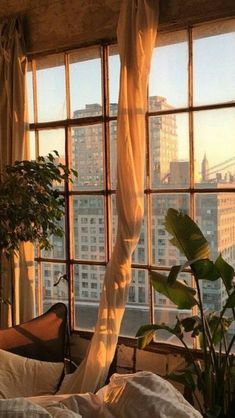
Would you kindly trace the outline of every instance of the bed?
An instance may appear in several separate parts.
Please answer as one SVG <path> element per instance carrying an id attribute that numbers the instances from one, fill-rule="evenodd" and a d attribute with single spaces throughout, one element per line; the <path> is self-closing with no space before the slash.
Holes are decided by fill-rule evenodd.
<path id="1" fill-rule="evenodd" d="M 38 418 L 120 418 L 162 418 L 201 418 L 200 413 L 193 408 L 184 398 L 180 392 L 164 379 L 150 372 L 142 371 L 133 374 L 123 375 L 115 373 L 111 376 L 109 383 L 94 394 L 90 393 L 82 394 L 59 394 L 58 390 L 64 377 L 64 362 L 67 344 L 67 309 L 64 304 L 58 303 L 53 306 L 44 314 L 37 318 L 21 325 L 0 331 L 0 417 L 23 418 L 27 417 Z"/>

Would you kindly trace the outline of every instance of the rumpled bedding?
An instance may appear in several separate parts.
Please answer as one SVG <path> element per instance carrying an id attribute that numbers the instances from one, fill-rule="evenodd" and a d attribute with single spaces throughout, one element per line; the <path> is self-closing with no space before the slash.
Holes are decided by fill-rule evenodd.
<path id="1" fill-rule="evenodd" d="M 110 378 L 110 383 L 101 389 L 96 394 L 88 393 L 84 394 L 43 396 L 28 398 L 5 399 L 0 401 L 0 417 L 13 418 L 24 418 L 28 417 L 37 418 L 137 418 L 202 418 L 202 415 L 191 406 L 184 398 L 181 393 L 168 382 L 162 378 L 150 372 L 137 372 L 137 373 L 125 375 L 115 374 Z"/>

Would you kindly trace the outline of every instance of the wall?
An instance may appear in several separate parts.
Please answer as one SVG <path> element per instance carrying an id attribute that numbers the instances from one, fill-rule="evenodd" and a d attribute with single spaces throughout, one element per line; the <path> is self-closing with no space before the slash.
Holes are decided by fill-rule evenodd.
<path id="1" fill-rule="evenodd" d="M 114 372 L 127 374 L 144 370 L 151 371 L 163 377 L 166 375 L 184 367 L 185 363 L 184 357 L 174 348 L 170 350 L 167 348 L 159 348 L 159 352 L 154 352 L 136 349 L 135 342 L 132 346 L 127 346 L 123 344 L 119 344 L 116 351 L 115 366 L 111 366 L 110 373 Z M 85 355 L 89 343 L 89 339 L 81 338 L 78 334 L 74 334 L 71 339 L 71 355 L 76 364 L 80 364 Z M 174 382 L 174 386 L 178 388 L 182 393 L 184 389 L 182 385 Z"/>
<path id="2" fill-rule="evenodd" d="M 93 43 L 98 40 L 111 39 L 116 38 L 116 30 L 121 0 L 0 0 L 0 21 L 4 16 L 22 15 L 24 19 L 27 48 L 29 54 L 79 46 L 84 44 Z M 234 0 L 160 0 L 160 30 L 172 29 L 207 20 L 235 16 L 235 4 Z"/>

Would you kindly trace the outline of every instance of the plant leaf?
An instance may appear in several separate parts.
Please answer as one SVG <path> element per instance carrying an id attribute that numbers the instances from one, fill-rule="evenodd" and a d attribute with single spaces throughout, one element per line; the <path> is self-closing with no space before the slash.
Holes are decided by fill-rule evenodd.
<path id="1" fill-rule="evenodd" d="M 235 308 L 235 289 L 229 296 L 225 305 L 227 309 L 228 308 Z"/>
<path id="2" fill-rule="evenodd" d="M 199 316 L 191 316 L 193 317 L 188 317 L 181 320 L 182 325 L 186 333 L 187 332 L 192 332 L 192 337 L 194 337 L 198 335 L 201 332 L 202 326 L 201 320 Z"/>
<path id="3" fill-rule="evenodd" d="M 222 415 L 220 415 L 221 411 L 221 405 L 213 405 L 213 407 L 208 410 L 205 411 L 204 417 L 207 418 L 218 418 Z"/>
<path id="4" fill-rule="evenodd" d="M 176 280 L 178 275 L 180 272 L 182 268 L 182 266 L 180 265 L 174 265 L 176 266 L 172 266 L 170 272 L 168 276 L 168 280 L 167 278 L 169 284 L 173 284 Z"/>
<path id="5" fill-rule="evenodd" d="M 232 288 L 232 283 L 234 275 L 235 275 L 234 268 L 225 261 L 220 254 L 216 260 L 215 263 L 215 265 L 219 271 L 224 284 L 226 289 L 229 290 Z"/>
<path id="6" fill-rule="evenodd" d="M 137 339 L 138 337 L 138 343 L 137 341 L 138 348 L 142 349 L 146 347 L 152 340 L 156 331 L 159 330 L 165 330 L 172 334 L 177 336 L 178 337 L 181 335 L 181 331 L 179 327 L 177 321 L 175 328 L 171 328 L 163 324 L 157 325 L 159 324 L 150 324 L 144 325 L 140 327 L 136 334 Z"/>
<path id="7" fill-rule="evenodd" d="M 203 280 L 203 279 L 211 281 L 214 281 L 220 278 L 220 272 L 212 261 L 208 259 L 202 259 L 194 262 L 191 267 L 192 267 L 193 272 L 198 280 Z"/>
<path id="8" fill-rule="evenodd" d="M 232 318 L 224 318 L 226 317 L 220 318 L 217 314 L 213 313 L 208 316 L 208 322 L 211 332 L 212 338 L 214 345 L 217 345 L 222 339 L 224 334 L 226 334 L 233 320 Z"/>
<path id="9" fill-rule="evenodd" d="M 195 372 L 193 373 L 187 369 L 183 369 L 178 371 L 177 372 L 166 375 L 167 379 L 168 377 L 169 379 L 182 384 L 187 387 L 188 387 L 194 391 L 196 387 L 193 376 L 194 373 L 195 375 Z"/>
<path id="10" fill-rule="evenodd" d="M 169 208 L 165 220 L 165 225 L 166 229 L 173 237 L 170 242 L 179 249 L 186 257 L 189 260 L 208 259 L 210 256 L 210 252 L 208 243 L 201 231 L 195 222 L 187 215 L 183 213 L 172 208 Z"/>
<path id="11" fill-rule="evenodd" d="M 194 296 L 196 293 L 195 289 L 188 286 L 183 282 L 176 280 L 173 284 L 169 283 L 168 278 L 164 275 L 154 271 L 151 271 L 151 281 L 153 286 L 155 290 L 169 298 L 174 304 L 176 304 L 179 309 L 190 309 L 198 303 Z"/>

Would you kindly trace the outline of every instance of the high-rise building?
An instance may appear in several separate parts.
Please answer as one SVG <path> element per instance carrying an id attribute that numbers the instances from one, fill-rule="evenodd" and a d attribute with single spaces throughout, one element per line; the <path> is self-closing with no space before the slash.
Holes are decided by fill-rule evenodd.
<path id="1" fill-rule="evenodd" d="M 215 173 L 214 179 L 210 177 L 210 169 L 208 160 L 205 155 L 202 162 L 200 183 L 196 183 L 196 187 L 208 187 L 213 188 L 213 193 L 196 195 L 196 219 L 209 242 L 213 259 L 220 251 L 228 262 L 235 266 L 235 197 L 227 193 L 215 193 L 218 189 L 231 183 L 234 177 Z M 149 128 L 151 147 L 152 187 L 156 188 L 162 185 L 173 188 L 179 186 L 183 187 L 189 185 L 189 161 L 178 161 L 177 156 L 177 148 L 178 138 L 175 114 L 166 114 L 159 116 L 150 117 Z M 82 195 L 73 198 L 74 246 L 74 256 L 85 262 L 89 260 L 96 261 L 105 261 L 105 224 L 103 202 L 102 196 Z M 103 129 L 100 123 L 95 125 L 72 127 L 72 166 L 80 173 L 73 186 L 77 190 L 103 189 Z M 172 207 L 189 213 L 189 198 L 187 193 L 162 193 L 152 198 L 152 217 L 151 221 L 152 251 L 152 264 L 170 267 L 175 264 L 185 261 L 176 249 L 169 241 L 169 236 L 165 230 L 164 219 L 168 208 Z M 75 266 L 75 306 L 79 308 L 81 321 L 78 325 L 85 328 L 93 326 L 98 303 L 105 273 L 105 267 L 92 265 L 88 263 Z M 133 272 L 132 282 L 130 286 L 128 304 L 125 315 L 139 323 L 143 322 L 142 318 L 148 310 L 149 287 L 147 273 L 144 269 L 136 268 Z M 211 310 L 219 310 L 226 300 L 226 292 L 221 281 L 203 283 L 203 302 Z M 177 312 L 173 304 L 164 296 L 155 294 L 155 312 L 159 321 L 174 323 Z M 147 241 L 146 222 L 144 218 L 139 242 L 132 259 L 134 264 L 147 264 Z M 48 285 L 49 278 L 58 274 L 58 265 L 50 265 L 45 263 L 44 279 L 47 284 L 48 297 L 55 296 L 55 288 Z M 150 110 L 171 110 L 172 108 L 163 97 L 153 96 L 149 102 Z M 101 105 L 93 104 L 74 112 L 74 118 L 81 118 L 88 117 L 96 112 L 100 115 Z M 116 122 L 111 122 L 109 128 L 112 156 L 114 160 L 116 153 Z M 117 225 L 117 219 L 114 200 L 113 203 L 113 223 L 112 230 L 114 243 Z M 62 256 L 64 242 L 59 240 L 54 251 L 58 252 L 58 257 Z M 81 310 L 84 303 L 89 304 L 92 315 L 87 315 L 87 305 L 83 317 Z M 117 104 L 111 104 L 113 114 L 117 113 Z M 191 279 L 190 275 L 185 274 L 185 279 L 190 283 Z M 122 331 L 128 335 L 128 326 Z M 115 164 L 112 165 L 114 179 Z M 199 179 L 196 172 L 194 178 Z"/>
<path id="2" fill-rule="evenodd" d="M 149 129 L 151 141 L 151 148 L 152 180 L 153 187 L 156 187 L 163 183 L 167 183 L 170 173 L 170 163 L 177 160 L 177 133 L 176 118 L 175 114 L 163 114 L 165 115 L 151 117 L 149 121 Z M 171 110 L 174 108 L 167 102 L 166 98 L 158 96 L 151 96 L 149 99 L 149 111 L 164 111 Z"/>

